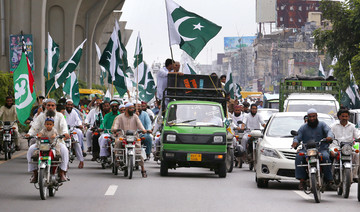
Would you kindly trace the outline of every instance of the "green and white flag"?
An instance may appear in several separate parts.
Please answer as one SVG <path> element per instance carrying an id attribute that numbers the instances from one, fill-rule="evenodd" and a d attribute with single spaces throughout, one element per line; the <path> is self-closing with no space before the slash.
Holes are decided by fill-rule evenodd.
<path id="1" fill-rule="evenodd" d="M 100 65 L 100 81 L 101 85 L 104 85 L 104 81 L 106 77 L 106 71 L 104 67 Z M 99 60 L 99 62 L 101 57 L 101 53 L 100 49 L 96 43 L 95 42 L 95 46 L 97 54 Z"/>
<path id="2" fill-rule="evenodd" d="M 13 73 L 14 92 L 15 96 L 15 102 L 17 115 L 19 122 L 24 126 L 26 121 L 30 115 L 33 103 L 36 101 L 36 95 L 34 87 L 34 80 L 29 62 L 25 53 L 23 51 L 21 59 L 17 68 Z"/>
<path id="3" fill-rule="evenodd" d="M 46 59 L 44 70 L 44 76 L 46 79 L 50 79 L 53 78 L 56 72 L 56 70 L 60 54 L 59 51 L 59 45 L 55 43 L 49 33 L 48 34 L 48 46 L 46 50 L 45 51 L 47 56 Z"/>
<path id="4" fill-rule="evenodd" d="M 234 84 L 236 85 L 235 90 L 235 96 L 239 99 L 243 98 L 242 97 L 241 92 L 242 91 L 241 87 L 238 83 Z"/>
<path id="5" fill-rule="evenodd" d="M 104 50 L 99 62 L 99 64 L 105 68 L 109 72 L 108 79 L 108 84 L 114 84 L 120 95 L 125 90 L 127 90 L 126 85 L 125 76 L 123 70 L 120 68 L 122 67 L 127 69 L 127 60 L 125 57 L 126 55 L 124 51 L 121 46 L 120 37 L 120 29 L 117 21 L 115 21 L 115 26 L 112 33 L 107 45 Z"/>
<path id="6" fill-rule="evenodd" d="M 204 47 L 207 43 L 211 39 L 216 36 L 221 29 L 221 27 L 198 15 L 194 13 L 187 11 L 172 0 L 166 0 L 167 17 L 169 37 L 169 45 L 171 46 L 179 43 L 180 48 L 186 52 L 190 56 L 195 60 L 196 57 Z"/>
<path id="7" fill-rule="evenodd" d="M 356 83 L 356 81 L 351 69 L 351 65 L 349 61 L 350 73 L 350 83 L 348 87 L 345 91 L 345 93 L 343 93 L 341 103 L 345 106 L 350 109 L 355 109 L 360 107 L 360 100 L 359 89 Z"/>
<path id="8" fill-rule="evenodd" d="M 67 79 L 65 84 L 63 88 L 63 92 L 68 95 L 69 95 L 70 99 L 72 99 L 75 106 L 78 106 L 80 101 L 79 86 L 76 74 L 73 70 L 73 73 L 72 71 Z"/>
<path id="9" fill-rule="evenodd" d="M 232 99 L 234 99 L 234 89 L 232 75 L 231 65 L 229 62 L 229 67 L 227 72 L 225 85 L 224 88 L 224 89 L 226 93 L 230 93 L 231 100 Z"/>
<path id="10" fill-rule="evenodd" d="M 45 87 L 46 85 L 46 92 L 47 94 L 53 90 L 57 89 L 61 85 L 65 82 L 72 72 L 75 70 L 79 63 L 82 55 L 83 46 L 86 41 L 86 38 L 75 50 L 73 54 L 70 58 L 55 75 L 54 77 L 47 81 L 46 82 Z"/>
<path id="11" fill-rule="evenodd" d="M 112 99 L 111 94 L 108 88 L 106 92 L 104 99 L 105 97 L 105 101 L 111 102 L 109 101 Z"/>
<path id="12" fill-rule="evenodd" d="M 325 73 L 320 59 L 319 69 L 318 72 L 318 76 L 324 77 L 325 79 Z"/>
<path id="13" fill-rule="evenodd" d="M 135 58 L 134 65 L 135 73 L 134 78 L 135 76 L 135 82 L 136 82 L 141 85 L 144 85 L 145 81 L 146 74 L 145 72 L 147 67 L 143 60 L 143 50 L 141 41 L 140 37 L 140 33 L 139 32 L 137 39 L 135 52 L 134 57 Z"/>
<path id="14" fill-rule="evenodd" d="M 183 73 L 186 74 L 191 74 L 196 75 L 196 73 L 191 67 L 188 63 L 185 63 L 185 65 L 183 69 Z"/>
<path id="15" fill-rule="evenodd" d="M 333 76 L 334 69 L 332 68 L 334 67 L 331 67 L 331 68 L 328 74 L 328 77 Z M 334 65 L 337 63 L 337 59 L 335 56 L 332 61 L 331 66 L 335 66 Z"/>
<path id="16" fill-rule="evenodd" d="M 147 102 L 148 102 L 154 98 L 156 89 L 155 83 L 150 67 L 149 69 L 146 63 L 144 63 L 145 67 L 146 67 L 145 82 L 141 90 L 140 87 L 142 85 L 139 85 L 139 96 L 140 100 Z"/>

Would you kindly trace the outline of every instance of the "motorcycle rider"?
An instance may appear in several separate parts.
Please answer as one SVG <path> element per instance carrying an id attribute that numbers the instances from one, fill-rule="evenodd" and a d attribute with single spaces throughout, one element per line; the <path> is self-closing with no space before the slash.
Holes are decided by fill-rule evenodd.
<path id="1" fill-rule="evenodd" d="M 150 135 L 152 132 L 152 127 L 150 118 L 147 112 L 142 110 L 142 104 L 137 104 L 136 107 L 136 116 L 137 114 L 141 122 L 145 129 L 146 129 L 147 133 L 143 135 L 144 139 L 145 137 L 144 144 L 146 147 L 146 157 L 148 157 L 144 160 L 149 160 L 150 158 L 151 149 L 152 145 L 152 138 Z"/>
<path id="2" fill-rule="evenodd" d="M 125 106 L 126 109 L 124 114 L 120 114 L 114 122 L 112 128 L 111 127 L 112 132 L 116 133 L 118 129 L 122 129 L 125 133 L 127 130 L 131 130 L 135 131 L 139 129 L 144 134 L 147 132 L 143 126 L 139 118 L 135 113 L 135 108 L 133 104 L 128 102 Z M 144 178 L 148 177 L 147 176 L 144 166 L 144 160 L 142 156 L 141 155 L 141 160 L 139 163 L 140 167 L 141 165 L 141 169 L 142 177 Z M 115 144 L 115 148 L 121 148 L 121 141 L 118 139 L 116 139 Z M 141 147 L 141 141 L 137 141 L 135 147 L 136 145 L 136 149 Z M 117 133 L 117 135 L 124 136 L 121 131 Z"/>
<path id="3" fill-rule="evenodd" d="M 46 111 L 54 111 L 56 116 L 52 117 L 54 121 L 54 127 L 59 134 L 65 136 L 65 139 L 69 139 L 70 137 L 68 133 L 68 129 L 66 121 L 62 113 L 56 112 L 56 101 L 53 99 L 47 99 L 46 104 Z M 66 173 L 68 165 L 69 159 L 69 154 L 68 150 L 63 141 L 57 142 L 60 147 L 60 152 L 62 160 L 60 166 L 60 177 L 61 181 L 66 181 Z M 37 164 L 30 163 L 32 160 L 32 156 L 36 149 L 36 144 L 34 144 L 29 147 L 27 154 L 28 167 L 28 171 L 33 173 L 30 183 L 36 183 L 38 178 Z M 34 136 L 41 131 L 44 125 L 46 118 L 46 113 L 41 113 L 33 123 L 29 131 L 24 137 Z"/>
<path id="4" fill-rule="evenodd" d="M 344 141 L 345 142 L 349 142 L 354 140 L 352 139 L 359 139 L 360 135 L 359 131 L 356 129 L 354 124 L 349 122 L 349 118 L 350 112 L 346 109 L 340 109 L 337 114 L 339 121 L 335 122 L 331 127 L 331 129 L 334 135 L 336 140 L 334 140 L 332 144 L 330 146 L 330 154 L 332 158 L 335 158 L 336 156 L 334 149 L 340 147 L 340 142 Z M 359 154 L 355 153 L 353 153 L 353 158 L 352 162 L 356 165 L 353 169 L 353 178 L 354 182 L 358 182 L 358 170 L 359 158 Z"/>
<path id="5" fill-rule="evenodd" d="M 108 101 L 104 101 L 106 102 L 101 103 L 99 107 L 100 111 L 95 116 L 95 121 L 93 127 L 95 127 L 96 128 L 98 132 L 102 132 L 101 128 L 100 128 L 103 122 L 104 118 L 105 115 L 110 112 L 110 104 Z M 92 137 L 92 153 L 93 159 L 92 157 L 91 161 L 95 161 L 99 158 L 100 152 L 100 148 L 99 143 L 100 133 L 95 133 L 94 134 Z"/>
<path id="6" fill-rule="evenodd" d="M 308 118 L 308 122 L 304 124 L 300 127 L 298 131 L 298 135 L 294 137 L 292 146 L 295 150 L 301 140 L 305 144 L 311 141 L 319 141 L 324 138 L 326 138 L 326 142 L 322 142 L 320 146 L 319 151 L 322 156 L 321 164 L 322 163 L 330 162 L 329 145 L 332 141 L 334 137 L 334 135 L 329 126 L 324 122 L 318 120 L 317 115 L 317 111 L 312 108 L 307 111 Z M 295 161 L 295 175 L 296 179 L 300 180 L 299 189 L 302 190 L 306 187 L 306 180 L 308 177 L 305 167 L 297 167 L 302 163 L 306 163 L 305 156 L 299 154 L 300 152 L 305 153 L 306 150 L 303 148 L 297 153 Z M 333 187 L 334 183 L 333 177 L 331 171 L 331 166 L 323 166 L 324 179 L 326 183 Z"/>
<path id="7" fill-rule="evenodd" d="M 241 125 L 243 123 L 244 119 L 244 115 L 242 111 L 242 105 L 235 105 L 234 108 L 234 113 L 231 115 L 233 123 L 233 127 L 237 130 L 240 130 L 242 126 Z M 239 124 L 240 122 L 241 124 Z"/>
<path id="8" fill-rule="evenodd" d="M 100 105 L 102 101 L 101 99 L 97 98 L 95 101 L 94 105 L 95 107 L 91 109 L 87 116 L 86 115 L 85 123 L 88 127 L 87 131 L 86 132 L 86 137 L 87 145 L 88 149 L 87 152 L 91 152 L 92 150 L 92 133 L 91 128 L 94 126 L 96 115 L 97 114 L 100 112 Z"/>
<path id="9" fill-rule="evenodd" d="M 256 104 L 252 104 L 250 108 L 250 113 L 245 115 L 243 123 L 244 123 L 242 127 L 245 128 L 245 127 L 251 131 L 252 130 L 256 129 L 260 129 L 261 125 L 263 127 L 265 127 L 265 123 L 261 115 L 257 113 L 257 106 Z M 244 149 L 247 149 L 247 145 L 249 138 L 248 133 L 246 133 L 243 137 L 241 143 Z"/>
<path id="10" fill-rule="evenodd" d="M 13 97 L 7 95 L 5 105 L 0 108 L 0 118 L 1 116 L 3 121 L 8 121 L 12 122 L 16 120 L 17 120 L 16 105 L 15 107 Z M 15 135 L 14 137 L 15 149 L 17 151 L 21 150 L 20 149 L 18 135 L 19 137 L 18 127 L 17 123 L 14 123 L 13 127 L 15 127 L 14 131 Z"/>
<path id="11" fill-rule="evenodd" d="M 80 169 L 82 169 L 84 165 L 84 160 L 83 153 L 81 147 L 81 146 L 83 142 L 83 134 L 81 130 L 83 128 L 82 126 L 82 122 L 79 117 L 76 111 L 74 110 L 73 109 L 73 100 L 67 98 L 65 108 L 66 106 L 65 115 L 67 124 L 69 127 L 78 127 L 81 129 L 75 128 L 74 128 L 74 132 L 76 132 L 76 136 L 78 136 L 79 143 L 75 143 L 73 144 L 74 146 L 76 156 L 79 161 L 80 161 L 78 167 Z"/>
<path id="12" fill-rule="evenodd" d="M 121 113 L 118 111 L 119 106 L 119 102 L 116 100 L 112 100 L 110 103 L 111 112 L 107 113 L 104 117 L 102 124 L 100 125 L 100 129 L 104 130 L 104 133 L 100 136 L 99 140 L 100 152 L 100 158 L 104 161 L 105 161 L 108 159 L 106 158 L 110 156 L 110 153 L 106 144 L 107 140 L 106 138 L 105 140 L 105 136 L 110 136 L 112 127 L 114 122 L 114 119 Z"/>

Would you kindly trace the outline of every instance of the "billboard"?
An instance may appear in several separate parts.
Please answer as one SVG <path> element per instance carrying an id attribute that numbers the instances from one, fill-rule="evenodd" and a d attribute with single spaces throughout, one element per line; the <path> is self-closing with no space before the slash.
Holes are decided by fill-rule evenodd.
<path id="1" fill-rule="evenodd" d="M 252 46 L 253 43 L 256 38 L 256 36 L 245 36 L 241 37 L 224 37 L 224 49 L 225 53 L 230 52 L 235 52 L 239 50 L 239 49 L 243 47 L 247 47 Z"/>
<path id="2" fill-rule="evenodd" d="M 9 45 L 10 49 L 9 53 L 10 65 L 10 72 L 12 73 L 17 67 L 20 61 L 22 52 L 22 39 L 22 35 L 10 35 L 10 40 L 9 38 L 10 43 Z M 25 34 L 27 35 L 23 35 L 24 37 L 27 53 L 29 61 L 32 71 L 34 71 L 33 52 L 33 42 L 32 35 L 30 34 Z"/>
<path id="3" fill-rule="evenodd" d="M 256 22 L 259 23 L 263 23 L 276 22 L 276 13 L 277 15 L 276 6 L 276 0 L 256 0 Z"/>

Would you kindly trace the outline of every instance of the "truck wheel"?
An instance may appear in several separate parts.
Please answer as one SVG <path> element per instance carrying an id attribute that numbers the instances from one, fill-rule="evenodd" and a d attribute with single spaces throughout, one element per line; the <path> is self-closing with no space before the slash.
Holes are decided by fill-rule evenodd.
<path id="1" fill-rule="evenodd" d="M 226 164 L 226 162 L 224 162 L 220 164 L 219 167 L 218 173 L 220 178 L 225 178 L 227 173 Z"/>
<path id="2" fill-rule="evenodd" d="M 233 169 L 234 163 L 234 150 L 232 149 L 228 149 L 228 151 L 226 155 L 227 172 L 231 173 Z"/>
<path id="3" fill-rule="evenodd" d="M 262 179 L 256 178 L 257 187 L 260 188 L 268 188 L 268 180 L 264 179 Z"/>
<path id="4" fill-rule="evenodd" d="M 160 175 L 163 176 L 167 176 L 168 174 L 168 167 L 165 161 L 163 160 L 161 161 L 160 170 Z"/>

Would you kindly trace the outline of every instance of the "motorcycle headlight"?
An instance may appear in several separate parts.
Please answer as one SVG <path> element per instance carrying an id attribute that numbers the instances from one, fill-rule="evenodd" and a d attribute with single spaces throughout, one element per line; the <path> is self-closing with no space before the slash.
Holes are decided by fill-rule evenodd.
<path id="1" fill-rule="evenodd" d="M 215 144 L 216 143 L 222 143 L 223 141 L 223 136 L 214 136 L 213 140 Z"/>
<path id="2" fill-rule="evenodd" d="M 343 155 L 351 155 L 352 153 L 352 147 L 349 145 L 345 145 L 341 148 L 343 149 L 341 150 Z"/>
<path id="3" fill-rule="evenodd" d="M 318 155 L 317 154 L 317 150 L 315 149 L 311 149 L 307 150 L 307 156 L 309 157 Z"/>
<path id="4" fill-rule="evenodd" d="M 42 151 L 49 151 L 50 149 L 50 144 L 40 144 L 39 150 Z"/>
<path id="5" fill-rule="evenodd" d="M 175 142 L 176 140 L 176 135 L 170 134 L 169 134 L 166 136 L 166 140 L 171 142 Z"/>
<path id="6" fill-rule="evenodd" d="M 128 136 L 126 140 L 129 142 L 134 142 L 135 141 L 135 137 L 133 136 Z"/>
<path id="7" fill-rule="evenodd" d="M 262 148 L 260 151 L 262 155 L 269 157 L 280 158 L 280 156 L 274 149 L 266 148 Z"/>

